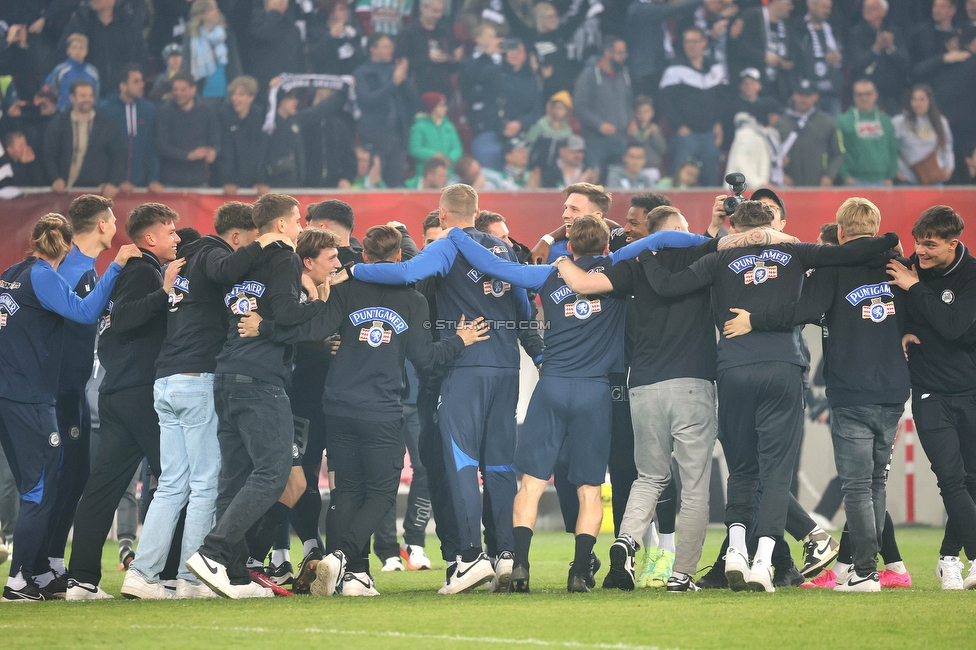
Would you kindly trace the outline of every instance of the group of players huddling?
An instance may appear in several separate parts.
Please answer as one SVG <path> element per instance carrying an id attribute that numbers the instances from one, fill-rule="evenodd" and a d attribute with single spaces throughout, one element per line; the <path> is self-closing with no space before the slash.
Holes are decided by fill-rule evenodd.
<path id="1" fill-rule="evenodd" d="M 334 199 L 309 206 L 304 231 L 298 201 L 284 194 L 268 193 L 251 205 L 230 201 L 216 210 L 213 233 L 179 246 L 178 215 L 162 203 L 140 204 L 125 220 L 126 243 L 100 279 L 93 266 L 117 233 L 111 200 L 87 194 L 73 201 L 66 216 L 47 214 L 33 227 L 30 255 L 0 278 L 0 437 L 22 498 L 4 602 L 112 598 L 100 587 L 102 550 L 119 501 L 144 457 L 157 482 L 137 552 L 125 576 L 121 594 L 136 599 L 378 594 L 369 569 L 369 540 L 394 507 L 404 458 L 405 359 L 417 369 L 418 459 L 427 472 L 431 506 L 447 572 L 439 593 L 530 591 L 530 544 L 541 497 L 553 476 L 567 530 L 576 534 L 568 591 L 590 592 L 602 564 L 592 551 L 604 517 L 600 489 L 610 469 L 615 535 L 602 588 L 658 587 L 674 593 L 717 587 L 764 592 L 801 584 L 858 592 L 911 584 L 886 511 L 885 484 L 896 429 L 910 395 L 918 436 L 938 479 L 948 518 L 936 572 L 944 589 L 976 588 L 976 569 L 959 558 L 976 559 L 976 261 L 959 239 L 964 222 L 950 206 L 932 206 L 914 224 L 915 251 L 907 260 L 895 234 L 878 235 L 882 216 L 870 200 L 846 199 L 815 245 L 784 234 L 786 209 L 781 197 L 765 189 L 738 203 L 724 228 L 723 197 L 718 197 L 706 235 L 691 234 L 682 212 L 661 195 L 635 195 L 623 227 L 606 220 L 612 198 L 602 187 L 583 183 L 564 189 L 564 224 L 530 251 L 510 238 L 503 216 L 481 211 L 471 186 L 449 185 L 424 223 L 424 249 L 419 252 L 401 223 L 371 227 L 356 246 L 350 206 Z M 847 523 L 840 544 L 813 522 L 791 493 L 801 443 L 808 354 L 800 332 L 805 323 L 822 324 L 825 380 L 835 461 L 843 486 Z M 714 440 L 719 439 L 727 465 L 726 542 L 710 573 L 694 581 L 706 533 Z M 290 521 L 306 554 L 287 591 L 262 567 L 280 527 Z M 90 413 L 85 395 L 97 342 L 104 377 L 99 390 L 100 442 L 89 460 Z M 539 379 L 518 433 L 519 345 L 539 367 Z M 324 539 L 319 534 L 318 471 L 327 450 L 330 492 Z M 783 531 L 804 543 L 804 566 L 795 567 Z M 422 549 L 405 547 L 413 568 L 430 568 Z M 680 494 L 680 536 L 675 537 L 675 505 Z M 72 554 L 65 566 L 66 539 L 73 525 Z"/>

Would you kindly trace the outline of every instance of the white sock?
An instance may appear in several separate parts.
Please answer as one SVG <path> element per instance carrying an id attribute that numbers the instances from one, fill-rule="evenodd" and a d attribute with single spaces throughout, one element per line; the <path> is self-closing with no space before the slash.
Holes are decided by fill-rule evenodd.
<path id="1" fill-rule="evenodd" d="M 756 562 L 761 561 L 767 565 L 771 564 L 771 556 L 775 546 L 776 540 L 772 537 L 764 536 L 759 538 L 758 543 L 758 547 L 754 561 Z"/>
<path id="2" fill-rule="evenodd" d="M 671 553 L 675 553 L 675 533 L 661 533 L 658 548 L 662 550 L 670 551 Z"/>
<path id="3" fill-rule="evenodd" d="M 276 566 L 281 566 L 285 562 L 290 562 L 290 555 L 289 550 L 285 549 L 273 549 L 271 557 L 271 562 Z"/>
<path id="4" fill-rule="evenodd" d="M 729 526 L 729 548 L 734 548 L 743 554 L 744 556 L 748 556 L 745 535 L 745 524 L 733 524 Z"/>
<path id="5" fill-rule="evenodd" d="M 66 573 L 66 569 L 63 557 L 49 557 L 49 562 L 52 569 L 58 577 Z"/>
<path id="6" fill-rule="evenodd" d="M 658 537 L 657 528 L 655 522 L 652 520 L 647 528 L 643 537 L 643 545 L 645 549 L 654 548 L 658 547 Z"/>
<path id="7" fill-rule="evenodd" d="M 811 540 L 814 535 L 822 534 L 827 533 L 819 526 L 815 526 L 815 528 L 813 529 L 804 537 L 803 542 L 807 542 L 811 541 Z"/>
<path id="8" fill-rule="evenodd" d="M 9 577 L 6 586 L 13 590 L 18 590 L 23 589 L 27 585 L 26 581 L 23 577 L 22 572 L 19 572 L 15 575 Z"/>
<path id="9" fill-rule="evenodd" d="M 313 538 L 313 539 L 308 540 L 303 543 L 303 551 L 306 556 L 310 553 L 313 549 L 318 548 L 318 544 L 317 540 Z"/>
<path id="10" fill-rule="evenodd" d="M 687 574 L 681 572 L 673 571 L 671 576 L 678 580 L 683 580 L 688 577 Z"/>
<path id="11" fill-rule="evenodd" d="M 896 573 L 901 574 L 907 573 L 907 569 L 902 560 L 897 562 L 889 563 L 885 564 L 885 569 L 892 571 Z"/>
<path id="12" fill-rule="evenodd" d="M 837 577 L 840 578 L 851 571 L 854 565 L 837 561 L 833 566 L 833 569 Z"/>
<path id="13" fill-rule="evenodd" d="M 53 581 L 56 577 L 52 570 L 43 574 L 34 577 L 34 582 L 38 588 L 42 588 L 46 587 L 49 583 Z"/>

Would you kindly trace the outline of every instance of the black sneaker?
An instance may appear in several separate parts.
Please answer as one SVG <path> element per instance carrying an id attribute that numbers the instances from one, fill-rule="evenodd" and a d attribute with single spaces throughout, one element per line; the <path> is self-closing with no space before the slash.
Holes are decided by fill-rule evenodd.
<path id="1" fill-rule="evenodd" d="M 279 565 L 269 564 L 266 575 L 279 586 L 291 585 L 294 580 L 294 574 L 293 567 L 290 561 L 286 561 Z"/>
<path id="2" fill-rule="evenodd" d="M 578 574 L 571 567 L 568 576 L 567 589 L 569 593 L 588 593 L 592 590 L 586 585 L 586 577 Z"/>
<path id="3" fill-rule="evenodd" d="M 669 592 L 697 592 L 703 590 L 696 583 L 691 580 L 690 576 L 686 576 L 683 578 L 677 578 L 672 576 L 667 580 L 666 591 Z"/>
<path id="4" fill-rule="evenodd" d="M 135 554 L 131 547 L 127 545 L 121 545 L 119 551 L 119 571 L 127 571 L 135 557 Z"/>
<path id="5" fill-rule="evenodd" d="M 794 563 L 791 563 L 789 567 L 785 569 L 774 567 L 774 573 L 773 586 L 777 588 L 784 587 L 796 587 L 800 585 L 804 582 L 804 578 Z"/>
<path id="6" fill-rule="evenodd" d="M 64 600 L 67 592 L 67 584 L 68 580 L 66 575 L 61 575 L 47 584 L 41 591 L 51 595 L 51 599 L 60 600 Z"/>
<path id="7" fill-rule="evenodd" d="M 323 551 L 317 546 L 310 550 L 301 563 L 299 572 L 293 583 L 293 589 L 294 593 L 309 594 L 311 583 L 316 579 L 316 569 L 318 564 L 324 557 Z"/>
<path id="8" fill-rule="evenodd" d="M 839 553 L 839 544 L 827 532 L 821 532 L 810 536 L 810 540 L 804 543 L 805 561 L 800 573 L 807 579 L 815 577 L 835 559 Z"/>
<path id="9" fill-rule="evenodd" d="M 22 588 L 14 590 L 8 586 L 4 587 L 2 596 L 0 602 L 38 602 L 46 600 L 44 594 L 33 584 L 28 583 Z"/>
<path id="10" fill-rule="evenodd" d="M 596 585 L 595 576 L 601 568 L 601 562 L 594 552 L 591 551 L 589 572 L 586 578 L 586 584 L 591 589 L 595 588 Z"/>
<path id="11" fill-rule="evenodd" d="M 712 589 L 729 589 L 729 584 L 725 574 L 725 570 L 724 563 L 713 565 L 710 570 L 695 583 L 698 588 L 703 590 Z"/>
<path id="12" fill-rule="evenodd" d="M 530 593 L 529 580 L 529 571 L 528 567 L 518 565 L 513 567 L 511 574 L 511 578 L 508 587 L 508 593 Z"/>
<path id="13" fill-rule="evenodd" d="M 635 576 L 634 571 L 635 555 L 639 546 L 633 539 L 626 535 L 621 535 L 612 545 L 609 552 L 610 558 L 610 567 L 602 585 L 604 589 L 612 588 L 624 590 L 635 590 Z"/>

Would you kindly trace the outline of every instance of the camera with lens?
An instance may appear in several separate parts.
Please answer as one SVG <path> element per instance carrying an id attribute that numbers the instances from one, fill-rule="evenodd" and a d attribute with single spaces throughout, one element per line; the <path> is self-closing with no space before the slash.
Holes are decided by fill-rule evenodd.
<path id="1" fill-rule="evenodd" d="M 743 173 L 730 173 L 725 178 L 725 182 L 729 185 L 733 195 L 724 199 L 723 206 L 726 215 L 731 216 L 735 211 L 738 205 L 745 200 L 742 194 L 745 188 L 746 179 Z"/>

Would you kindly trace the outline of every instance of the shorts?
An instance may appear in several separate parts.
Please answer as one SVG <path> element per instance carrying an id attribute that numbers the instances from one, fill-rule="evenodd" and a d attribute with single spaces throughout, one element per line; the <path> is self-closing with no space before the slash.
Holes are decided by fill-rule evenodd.
<path id="1" fill-rule="evenodd" d="M 567 480 L 574 485 L 602 485 L 605 480 L 610 451 L 611 431 L 611 394 L 608 380 L 599 378 L 571 378 L 542 375 L 531 398 L 517 444 L 514 465 L 516 471 L 543 480 L 548 480 L 562 451 L 569 464 Z"/>

